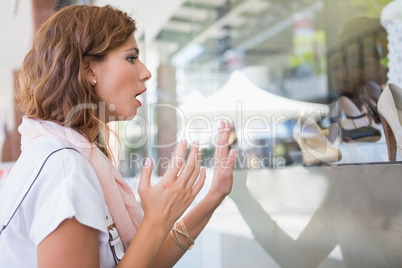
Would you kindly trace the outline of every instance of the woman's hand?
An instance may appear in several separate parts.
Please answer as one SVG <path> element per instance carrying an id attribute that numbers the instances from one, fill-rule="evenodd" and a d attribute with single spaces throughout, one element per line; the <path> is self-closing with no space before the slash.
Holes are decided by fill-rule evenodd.
<path id="1" fill-rule="evenodd" d="M 186 144 L 179 144 L 175 151 L 175 155 L 168 170 L 159 183 L 154 186 L 150 186 L 150 177 L 152 165 L 147 166 L 142 172 L 139 189 L 144 211 L 144 219 L 129 248 L 133 262 L 144 259 L 144 254 L 140 255 L 135 253 L 139 250 L 144 252 L 144 245 L 151 249 L 155 249 L 157 255 L 154 263 L 148 266 L 159 267 L 172 267 L 185 252 L 174 240 L 173 236 L 165 236 L 173 226 L 174 222 L 183 214 L 203 186 L 205 179 L 205 168 L 200 172 L 201 158 L 197 143 L 192 147 L 186 163 L 183 167 L 183 162 L 186 151 Z M 192 238 L 196 239 L 208 222 L 215 210 L 231 190 L 233 179 L 232 172 L 236 155 L 235 151 L 228 156 L 228 142 L 230 126 L 221 122 L 215 154 L 216 162 L 212 184 L 207 196 L 192 208 L 183 218 L 187 230 Z M 191 246 L 189 242 L 185 237 L 183 241 L 185 247 Z M 165 240 L 161 247 L 157 247 L 161 237 Z M 149 258 L 154 258 L 153 255 L 149 254 Z M 130 258 L 126 263 L 130 264 Z M 145 265 L 137 267 L 145 267 Z"/>
<path id="2" fill-rule="evenodd" d="M 187 145 L 185 139 L 176 146 L 173 158 L 171 159 L 170 166 L 158 184 L 151 186 L 150 181 L 152 170 L 152 162 L 148 157 L 147 162 L 142 171 L 138 191 L 140 195 L 145 218 L 166 223 L 166 227 L 170 229 L 174 223 L 185 211 L 192 202 L 201 189 L 204 184 L 206 176 L 205 168 L 200 169 L 201 159 L 197 141 L 192 148 L 185 164 L 184 161 Z"/>
<path id="3" fill-rule="evenodd" d="M 210 198 L 217 201 L 219 205 L 227 195 L 231 192 L 233 181 L 233 171 L 234 165 L 236 158 L 237 153 L 233 148 L 228 155 L 228 144 L 230 129 L 230 123 L 221 121 L 217 141 L 217 146 L 215 150 L 215 158 L 214 173 L 212 182 L 211 187 L 207 195 L 209 199 Z"/>

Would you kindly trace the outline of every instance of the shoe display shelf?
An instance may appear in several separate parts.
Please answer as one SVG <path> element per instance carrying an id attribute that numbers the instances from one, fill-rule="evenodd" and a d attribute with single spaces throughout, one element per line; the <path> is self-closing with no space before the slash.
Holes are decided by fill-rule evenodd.
<path id="1" fill-rule="evenodd" d="M 385 137 L 383 128 L 381 124 L 374 125 L 381 133 L 381 139 L 375 142 L 352 142 L 348 143 L 344 142 L 338 145 L 337 145 L 342 154 L 342 159 L 337 164 L 354 164 L 377 163 L 388 162 L 388 154 L 387 145 Z M 402 165 L 402 158 L 397 152 L 396 162 L 401 161 Z"/>

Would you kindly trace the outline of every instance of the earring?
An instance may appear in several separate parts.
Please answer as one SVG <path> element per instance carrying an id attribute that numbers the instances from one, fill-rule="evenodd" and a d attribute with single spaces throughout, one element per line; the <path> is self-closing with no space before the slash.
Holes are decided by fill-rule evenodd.
<path id="1" fill-rule="evenodd" d="M 96 84 L 97 82 L 97 80 L 95 79 L 93 79 L 93 83 Z"/>

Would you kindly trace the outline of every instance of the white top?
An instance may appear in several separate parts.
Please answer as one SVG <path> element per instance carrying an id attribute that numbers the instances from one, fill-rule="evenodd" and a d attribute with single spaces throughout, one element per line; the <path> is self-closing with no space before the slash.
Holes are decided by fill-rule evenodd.
<path id="1" fill-rule="evenodd" d="M 108 213 L 102 190 L 96 175 L 89 161 L 79 153 L 73 150 L 62 150 L 50 156 L 35 182 L 7 227 L 0 236 L 0 267 L 37 267 L 37 247 L 43 239 L 57 228 L 60 223 L 67 219 L 74 217 L 83 224 L 99 230 L 99 241 L 100 267 L 116 267 L 108 240 L 109 238 L 107 228 L 106 217 Z M 24 169 L 28 170 L 32 168 L 28 159 L 36 159 L 47 150 L 56 147 L 65 147 L 62 142 L 54 138 L 44 138 L 39 141 L 29 145 L 23 152 L 13 169 L 7 178 L 0 192 L 0 200 L 7 196 L 11 196 L 16 187 L 22 188 L 18 183 L 9 183 L 21 181 L 24 174 Z M 5 211 L 13 204 L 1 203 L 0 210 Z M 37 174 L 38 168 L 31 172 Z"/>

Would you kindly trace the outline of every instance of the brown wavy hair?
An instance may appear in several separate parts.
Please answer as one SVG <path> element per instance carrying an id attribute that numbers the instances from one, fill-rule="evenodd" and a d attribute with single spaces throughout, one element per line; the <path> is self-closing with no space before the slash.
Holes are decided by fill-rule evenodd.
<path id="1" fill-rule="evenodd" d="M 94 143 L 111 160 L 111 152 L 108 143 L 110 129 L 105 123 L 101 121 L 98 107 L 100 100 L 93 87 L 85 78 L 85 71 L 90 61 L 104 61 L 109 52 L 125 43 L 134 33 L 136 29 L 135 21 L 126 13 L 109 6 L 102 7 L 79 5 L 72 5 L 62 9 L 50 17 L 35 34 L 31 51 L 26 55 L 19 77 L 19 89 L 17 96 L 20 110 L 30 118 L 52 121 L 74 129 L 85 136 L 89 141 Z M 78 109 L 76 107 L 89 104 L 92 108 Z"/>

